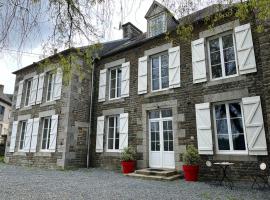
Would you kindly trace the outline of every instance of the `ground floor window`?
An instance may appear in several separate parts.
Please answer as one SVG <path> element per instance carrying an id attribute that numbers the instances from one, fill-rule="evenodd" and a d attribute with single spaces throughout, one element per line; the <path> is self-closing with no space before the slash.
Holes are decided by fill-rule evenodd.
<path id="1" fill-rule="evenodd" d="M 119 150 L 119 117 L 120 119 L 119 115 L 114 115 L 116 116 L 109 116 L 108 119 L 108 123 L 107 140 L 107 150 L 110 151 Z"/>
<path id="2" fill-rule="evenodd" d="M 223 103 L 214 105 L 214 111 L 215 131 L 216 135 L 217 147 L 218 152 L 235 152 L 246 151 L 246 142 L 243 123 L 242 108 L 241 103 L 239 102 L 230 102 L 228 103 Z"/>
<path id="3" fill-rule="evenodd" d="M 48 150 L 49 148 L 50 141 L 51 125 L 51 117 L 46 117 L 45 119 L 44 117 L 43 123 L 42 140 L 41 149 L 44 150 Z"/>
<path id="4" fill-rule="evenodd" d="M 19 148 L 21 151 L 24 147 L 25 143 L 25 137 L 26 133 L 27 123 L 26 121 L 22 121 L 21 124 L 21 130 L 20 139 Z"/>

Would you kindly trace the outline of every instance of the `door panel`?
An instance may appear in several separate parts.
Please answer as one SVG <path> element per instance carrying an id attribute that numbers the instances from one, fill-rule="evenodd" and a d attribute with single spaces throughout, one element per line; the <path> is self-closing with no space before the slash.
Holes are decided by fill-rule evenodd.
<path id="1" fill-rule="evenodd" d="M 149 127 L 149 131 L 150 135 L 149 140 L 150 149 L 149 154 L 149 166 L 153 168 L 175 168 L 173 138 L 172 121 L 171 119 L 167 120 L 163 120 L 162 118 L 160 119 L 150 120 Z"/>
<path id="2" fill-rule="evenodd" d="M 162 167 L 161 163 L 161 159 L 160 142 L 160 129 L 159 122 L 157 121 L 154 121 L 150 122 L 150 155 L 149 157 L 150 167 L 157 168 L 158 168 Z"/>

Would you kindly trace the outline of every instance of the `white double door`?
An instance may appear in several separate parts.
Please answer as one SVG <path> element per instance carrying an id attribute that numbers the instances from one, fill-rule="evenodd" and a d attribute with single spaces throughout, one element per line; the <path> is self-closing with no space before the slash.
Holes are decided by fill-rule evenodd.
<path id="1" fill-rule="evenodd" d="M 175 168 L 174 147 L 174 142 L 172 124 L 172 119 L 170 116 L 169 118 L 165 118 L 149 119 L 149 167 L 154 168 L 168 168 L 173 169 Z"/>

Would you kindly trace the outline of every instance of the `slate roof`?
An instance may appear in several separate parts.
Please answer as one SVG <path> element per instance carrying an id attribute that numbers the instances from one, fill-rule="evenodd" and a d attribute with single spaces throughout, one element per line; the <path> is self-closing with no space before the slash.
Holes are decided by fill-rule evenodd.
<path id="1" fill-rule="evenodd" d="M 12 99 L 13 95 L 9 94 L 0 93 L 0 101 L 1 101 L 9 105 L 10 107 L 12 104 Z"/>
<path id="2" fill-rule="evenodd" d="M 146 37 L 146 33 L 144 33 L 134 38 L 128 39 L 130 38 L 125 38 L 117 40 L 102 43 L 103 47 L 101 51 L 98 52 L 99 57 L 105 57 L 121 51 L 123 51 L 139 45 L 147 41 L 152 40 L 159 37 L 164 36 L 164 33 L 154 37 L 148 38 Z M 178 20 L 179 24 L 192 23 L 194 23 L 205 18 L 205 17 L 209 16 L 226 9 L 228 8 L 228 5 L 214 4 L 212 5 L 207 7 L 203 9 L 197 11 L 189 15 L 183 17 Z M 66 54 L 76 50 L 81 49 L 82 50 L 90 46 L 83 46 L 85 47 L 73 48 L 67 49 L 63 51 L 58 53 L 59 54 Z M 35 66 L 36 62 L 32 64 L 13 72 L 13 74 L 15 74 L 21 71 L 31 67 Z M 44 60 L 52 58 L 58 54 L 53 55 L 38 62 L 43 62 Z M 176 28 L 176 24 L 174 28 L 172 26 L 170 30 L 174 30 Z"/>

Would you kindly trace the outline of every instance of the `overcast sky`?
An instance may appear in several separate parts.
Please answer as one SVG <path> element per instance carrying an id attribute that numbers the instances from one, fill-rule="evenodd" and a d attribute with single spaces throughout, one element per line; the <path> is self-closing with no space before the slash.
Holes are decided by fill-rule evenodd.
<path id="1" fill-rule="evenodd" d="M 15 76 L 12 72 L 28 65 L 41 59 L 41 55 L 43 52 L 41 49 L 41 45 L 42 41 L 37 39 L 33 42 L 24 49 L 20 57 L 16 51 L 16 48 L 12 49 L 3 50 L 0 54 L 0 84 L 3 84 L 5 86 L 4 93 L 13 93 L 14 88 Z M 153 1 L 151 0 L 122 0 L 123 4 L 123 8 L 128 8 L 124 10 L 123 23 L 130 22 L 132 23 L 144 32 L 146 31 L 147 23 L 144 17 L 146 13 L 150 7 Z M 114 11 L 113 22 L 113 29 L 110 34 L 105 37 L 105 41 L 120 39 L 122 36 L 122 31 L 118 29 L 121 18 L 120 3 Z M 82 46 L 86 44 L 80 44 L 77 46 Z M 46 30 L 44 28 L 43 32 Z"/>

